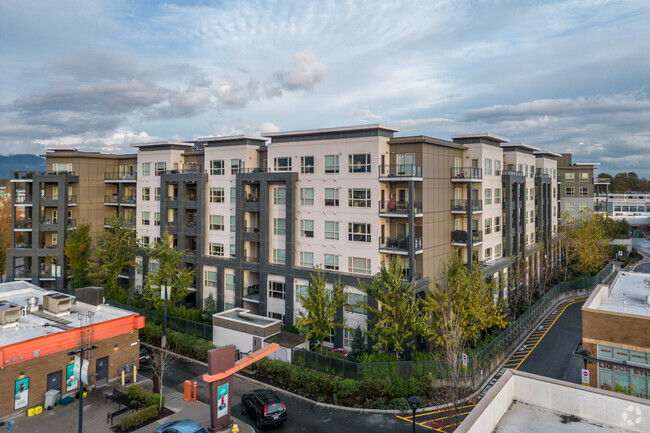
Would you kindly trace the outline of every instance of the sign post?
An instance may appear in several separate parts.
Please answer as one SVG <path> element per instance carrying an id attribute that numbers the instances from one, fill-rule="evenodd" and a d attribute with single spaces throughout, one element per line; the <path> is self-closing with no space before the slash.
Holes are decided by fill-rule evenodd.
<path id="1" fill-rule="evenodd" d="M 582 385 L 589 386 L 590 386 L 590 374 L 588 369 L 582 369 L 581 371 Z"/>

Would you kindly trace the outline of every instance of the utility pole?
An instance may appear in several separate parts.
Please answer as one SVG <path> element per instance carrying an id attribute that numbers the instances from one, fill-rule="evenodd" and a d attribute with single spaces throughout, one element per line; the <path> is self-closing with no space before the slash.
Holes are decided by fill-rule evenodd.
<path id="1" fill-rule="evenodd" d="M 93 350 L 97 348 L 94 344 L 94 332 L 92 326 L 92 317 L 95 312 L 90 312 L 86 313 L 78 313 L 78 316 L 81 323 L 80 331 L 81 335 L 81 342 L 80 349 L 68 353 L 69 356 L 73 356 L 79 354 L 80 361 L 79 364 L 79 375 L 78 379 L 79 383 L 79 403 L 78 426 L 78 433 L 83 433 L 82 429 L 83 421 L 83 401 L 84 387 L 84 383 L 81 372 L 83 368 L 84 352 Z"/>

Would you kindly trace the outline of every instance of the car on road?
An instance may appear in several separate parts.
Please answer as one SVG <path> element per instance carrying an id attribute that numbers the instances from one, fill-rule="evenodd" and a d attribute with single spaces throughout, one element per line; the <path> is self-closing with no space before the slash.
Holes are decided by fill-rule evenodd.
<path id="1" fill-rule="evenodd" d="M 139 357 L 139 362 L 140 368 L 147 367 L 151 366 L 153 361 L 152 351 L 148 348 L 144 346 L 140 346 Z"/>
<path id="2" fill-rule="evenodd" d="M 266 389 L 258 389 L 246 392 L 242 395 L 241 408 L 242 415 L 248 413 L 255 419 L 258 428 L 262 428 L 272 426 L 278 426 L 284 423 L 287 419 L 287 413 L 285 404 L 274 392 Z"/>
<path id="3" fill-rule="evenodd" d="M 203 427 L 194 421 L 190 420 L 176 420 L 163 424 L 155 433 L 209 433 Z"/>

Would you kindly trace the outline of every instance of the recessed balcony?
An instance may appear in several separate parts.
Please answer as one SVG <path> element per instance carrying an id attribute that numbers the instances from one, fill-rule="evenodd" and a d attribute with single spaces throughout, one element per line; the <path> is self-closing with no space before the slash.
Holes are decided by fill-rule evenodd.
<path id="1" fill-rule="evenodd" d="M 482 173 L 482 169 L 473 167 L 451 167 L 451 181 L 460 183 L 465 182 L 483 182 Z"/>
<path id="2" fill-rule="evenodd" d="M 134 183 L 137 181 L 137 177 L 136 173 L 131 173 L 109 172 L 104 172 L 104 181 L 107 183 Z"/>
<path id="3" fill-rule="evenodd" d="M 387 254 L 408 255 L 412 248 L 415 254 L 421 254 L 423 251 L 422 237 L 415 237 L 413 246 L 411 246 L 408 238 L 392 237 L 379 237 L 379 252 L 382 253 Z"/>
<path id="4" fill-rule="evenodd" d="M 483 242 L 483 236 L 481 230 L 476 230 L 472 231 L 471 236 L 471 240 L 467 231 L 459 230 L 455 230 L 451 232 L 451 244 L 454 246 L 458 246 L 467 247 L 468 245 L 473 246 L 481 245 Z"/>
<path id="5" fill-rule="evenodd" d="M 412 210 L 416 217 L 423 217 L 422 205 L 422 201 L 379 201 L 379 217 L 388 217 L 407 218 Z"/>
<path id="6" fill-rule="evenodd" d="M 32 229 L 32 220 L 30 219 L 15 219 L 14 229 L 18 231 L 31 231 Z"/>
<path id="7" fill-rule="evenodd" d="M 422 181 L 422 166 L 413 164 L 398 164 L 394 165 L 379 165 L 379 180 L 386 182 L 417 181 Z"/>
<path id="8" fill-rule="evenodd" d="M 472 214 L 482 213 L 482 200 L 451 199 L 451 214 L 466 214 L 469 206 Z"/>

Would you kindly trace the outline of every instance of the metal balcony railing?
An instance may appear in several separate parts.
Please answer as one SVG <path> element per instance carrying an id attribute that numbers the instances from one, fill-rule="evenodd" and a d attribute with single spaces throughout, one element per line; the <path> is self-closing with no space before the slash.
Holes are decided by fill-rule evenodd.
<path id="1" fill-rule="evenodd" d="M 512 164 L 506 164 L 502 172 L 502 175 L 506 176 L 507 175 L 512 175 L 523 176 L 523 172 L 518 170 L 517 169 L 516 165 Z"/>
<path id="2" fill-rule="evenodd" d="M 18 204 L 23 204 L 32 203 L 32 197 L 30 196 L 16 196 L 15 199 L 15 203 Z"/>
<path id="3" fill-rule="evenodd" d="M 17 229 L 28 229 L 32 228 L 32 220 L 30 219 L 17 219 L 16 218 L 14 227 Z"/>
<path id="4" fill-rule="evenodd" d="M 104 172 L 104 181 L 137 181 L 137 173 L 133 172 L 134 173 L 112 172 Z"/>
<path id="5" fill-rule="evenodd" d="M 451 199 L 451 212 L 466 212 L 468 209 L 468 201 L 472 212 L 482 211 L 482 200 L 477 200 L 455 199 Z"/>
<path id="6" fill-rule="evenodd" d="M 119 204 L 136 204 L 136 199 L 137 199 L 135 195 L 127 195 L 123 196 L 113 195 L 105 195 L 104 198 L 104 203 Z M 75 200 L 76 202 L 76 198 L 75 196 Z"/>
<path id="7" fill-rule="evenodd" d="M 122 226 L 131 227 L 135 227 L 136 223 L 136 219 L 130 219 L 118 218 L 118 223 Z M 104 226 L 108 226 L 112 225 L 113 219 L 112 217 L 105 217 L 104 220 Z"/>
<path id="8" fill-rule="evenodd" d="M 29 269 L 19 268 L 14 271 L 14 277 L 17 278 L 31 278 L 31 273 L 32 275 L 31 269 Z"/>
<path id="9" fill-rule="evenodd" d="M 39 175 L 43 176 L 46 175 L 63 175 L 61 174 L 75 175 L 75 172 L 71 171 L 36 171 L 30 170 L 28 171 L 13 171 L 11 175 L 11 179 L 33 179 L 34 176 Z"/>
<path id="10" fill-rule="evenodd" d="M 248 195 L 244 197 L 245 202 L 252 202 L 254 203 L 259 202 L 259 197 L 255 195 L 249 194 Z"/>
<path id="11" fill-rule="evenodd" d="M 452 181 L 461 181 L 478 180 L 482 179 L 482 169 L 478 168 L 470 167 L 451 167 L 451 177 Z"/>
<path id="12" fill-rule="evenodd" d="M 410 251 L 409 238 L 391 237 L 379 237 L 379 248 L 382 250 L 391 250 L 391 251 L 407 253 Z M 422 237 L 416 237 L 414 241 L 414 252 L 422 249 Z"/>
<path id="13" fill-rule="evenodd" d="M 15 248 L 27 249 L 31 249 L 32 248 L 32 244 L 27 242 L 19 242 L 15 244 Z"/>
<path id="14" fill-rule="evenodd" d="M 451 232 L 452 243 L 461 244 L 468 244 L 468 232 L 461 230 L 455 230 Z M 483 235 L 481 230 L 473 230 L 471 235 L 471 239 L 472 245 L 483 241 Z"/>
<path id="15" fill-rule="evenodd" d="M 407 216 L 412 208 L 415 214 L 422 213 L 422 201 L 379 201 L 379 213 L 383 213 L 398 214 Z"/>
<path id="16" fill-rule="evenodd" d="M 379 165 L 379 178 L 392 177 L 413 177 L 422 178 L 422 166 L 413 164 L 397 164 L 393 165 Z"/>

